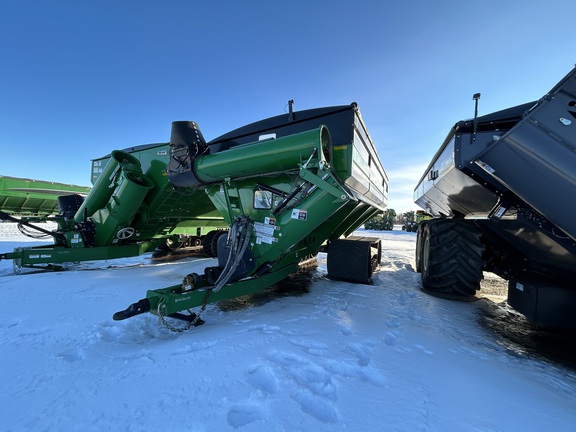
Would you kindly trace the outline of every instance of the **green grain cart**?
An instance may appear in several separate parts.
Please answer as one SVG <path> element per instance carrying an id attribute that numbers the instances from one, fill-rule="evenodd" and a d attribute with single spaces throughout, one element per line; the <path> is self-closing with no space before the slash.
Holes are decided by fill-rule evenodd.
<path id="1" fill-rule="evenodd" d="M 228 235 L 220 237 L 217 248 L 218 264 L 205 269 L 202 274 L 191 273 L 176 285 L 148 292 L 145 298 L 114 314 L 114 319 L 121 320 L 149 311 L 158 315 L 164 320 L 168 316 L 189 321 L 188 326 L 200 324 L 199 313 L 184 314 L 180 312 L 210 303 L 259 291 L 296 272 L 300 263 L 314 256 L 321 250 L 326 250 L 328 273 L 331 278 L 368 283 L 380 260 L 381 248 L 379 239 L 349 236 L 353 231 L 377 213 L 383 211 L 387 203 L 388 179 L 356 104 L 292 112 L 263 120 L 235 130 L 206 143 L 195 122 L 173 122 L 167 175 L 175 189 L 183 192 L 203 188 L 207 196 L 230 227 Z"/>
<path id="2" fill-rule="evenodd" d="M 0 259 L 13 259 L 16 268 L 61 269 L 61 263 L 111 259 L 135 256 L 162 247 L 196 246 L 204 239 L 204 246 L 211 251 L 218 236 L 225 232 L 226 224 L 201 187 L 191 191 L 176 191 L 169 182 L 166 171 L 169 160 L 169 143 L 154 144 L 114 151 L 109 155 L 92 161 L 92 174 L 93 186 L 85 197 L 77 193 L 62 193 L 62 187 L 52 187 L 52 199 L 50 209 L 38 200 L 30 204 L 34 212 L 56 215 L 16 218 L 8 212 L 17 209 L 16 197 L 9 197 L 8 205 L 1 207 L 0 219 L 18 223 L 22 231 L 38 233 L 53 237 L 54 244 L 35 247 L 18 248 L 12 252 L 0 254 Z M 56 223 L 57 228 L 51 231 L 34 224 L 47 221 Z M 24 208 L 22 204 L 18 213 L 22 214 Z"/>

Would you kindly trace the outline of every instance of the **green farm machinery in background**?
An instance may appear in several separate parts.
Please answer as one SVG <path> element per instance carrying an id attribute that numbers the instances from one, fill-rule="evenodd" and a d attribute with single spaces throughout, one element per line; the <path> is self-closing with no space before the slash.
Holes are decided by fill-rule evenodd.
<path id="1" fill-rule="evenodd" d="M 91 188 L 82 186 L 23 178 L 19 178 L 6 176 L 0 176 L 0 210 L 6 213 L 21 216 L 46 216 L 58 214 L 59 210 L 58 203 L 58 197 L 78 194 L 87 195 Z"/>
<path id="2" fill-rule="evenodd" d="M 173 122 L 168 177 L 175 189 L 184 193 L 201 188 L 230 227 L 228 234 L 219 238 L 217 250 L 218 264 L 205 268 L 203 272 L 189 274 L 177 285 L 148 292 L 146 297 L 114 315 L 114 319 L 121 320 L 149 311 L 159 315 L 164 323 L 167 315 L 189 321 L 188 326 L 201 323 L 200 314 L 180 312 L 213 302 L 252 293 L 266 288 L 297 271 L 300 263 L 308 260 L 322 250 L 327 252 L 328 277 L 368 284 L 381 258 L 380 239 L 352 236 L 352 232 L 377 213 L 384 211 L 387 202 L 388 180 L 356 104 L 293 112 L 290 105 L 289 113 L 244 126 L 206 143 L 195 122 Z"/>
<path id="3" fill-rule="evenodd" d="M 169 143 L 147 145 L 113 152 L 109 155 L 92 161 L 93 188 L 69 187 L 66 191 L 61 184 L 54 183 L 30 181 L 34 185 L 42 185 L 45 194 L 51 197 L 49 201 L 43 202 L 36 192 L 30 192 L 31 188 L 4 187 L 0 194 L 3 200 L 0 209 L 0 219 L 17 223 L 23 233 L 36 237 L 40 235 L 51 236 L 54 240 L 54 244 L 35 247 L 21 247 L 12 252 L 0 254 L 0 259 L 12 259 L 16 268 L 60 269 L 60 263 L 113 259 L 139 255 L 157 248 L 174 248 L 202 245 L 214 256 L 217 237 L 226 231 L 226 224 L 201 187 L 191 191 L 175 191 L 167 178 L 166 170 L 169 159 Z M 41 222 L 54 222 L 57 229 L 50 230 L 37 224 Z M 13 179 L 2 177 L 7 182 Z M 26 214 L 36 214 L 31 217 Z"/>
<path id="4" fill-rule="evenodd" d="M 419 224 L 424 221 L 431 219 L 431 215 L 428 214 L 422 210 L 415 211 L 410 211 L 403 214 L 405 222 L 402 226 L 402 230 L 408 232 L 417 232 Z"/>
<path id="5" fill-rule="evenodd" d="M 364 225 L 365 229 L 372 230 L 393 230 L 396 214 L 395 210 L 391 209 L 387 209 L 386 211 L 376 215 L 367 221 Z"/>

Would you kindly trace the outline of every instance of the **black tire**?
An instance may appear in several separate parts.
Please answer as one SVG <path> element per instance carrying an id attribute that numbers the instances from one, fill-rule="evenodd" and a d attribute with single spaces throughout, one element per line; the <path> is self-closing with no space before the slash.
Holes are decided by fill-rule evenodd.
<path id="1" fill-rule="evenodd" d="M 211 257 L 216 257 L 216 254 L 213 254 L 212 249 L 212 242 L 214 238 L 218 232 L 217 230 L 214 230 L 209 232 L 204 236 L 202 238 L 202 245 L 204 253 Z"/>
<path id="2" fill-rule="evenodd" d="M 227 234 L 227 230 L 214 230 L 211 231 L 203 237 L 202 242 L 203 251 L 210 257 L 218 257 L 218 240 L 222 235 Z"/>
<path id="3" fill-rule="evenodd" d="M 480 239 L 481 233 L 471 223 L 452 219 L 429 220 L 423 227 L 421 232 L 420 259 L 420 268 L 423 288 L 440 293 L 466 296 L 475 295 L 476 291 L 480 289 L 480 282 L 482 278 L 483 266 L 483 256 L 484 247 Z"/>
<path id="4" fill-rule="evenodd" d="M 341 280 L 366 284 L 370 283 L 373 269 L 371 247 L 369 242 L 356 241 L 343 239 L 332 240 L 328 248 L 327 265 L 328 277 L 332 279 Z"/>
<path id="5" fill-rule="evenodd" d="M 425 222 L 418 224 L 415 251 L 415 262 L 416 272 L 419 273 L 422 271 L 422 266 L 421 264 L 422 260 L 422 253 L 423 233 L 423 229 L 426 224 Z"/>

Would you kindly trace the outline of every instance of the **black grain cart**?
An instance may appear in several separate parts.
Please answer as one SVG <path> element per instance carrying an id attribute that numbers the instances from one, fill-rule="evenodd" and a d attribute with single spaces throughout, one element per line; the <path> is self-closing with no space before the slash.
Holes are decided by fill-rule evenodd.
<path id="1" fill-rule="evenodd" d="M 452 128 L 415 189 L 414 201 L 434 218 L 420 224 L 417 233 L 416 266 L 425 289 L 446 295 L 473 296 L 479 288 L 484 271 L 492 272 L 508 280 L 508 303 L 533 322 L 551 326 L 576 328 L 576 67 L 540 100 L 456 123 Z"/>

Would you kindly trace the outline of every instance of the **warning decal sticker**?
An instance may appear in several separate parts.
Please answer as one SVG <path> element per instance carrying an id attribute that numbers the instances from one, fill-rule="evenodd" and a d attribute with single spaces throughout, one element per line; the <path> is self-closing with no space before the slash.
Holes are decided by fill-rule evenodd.
<path id="1" fill-rule="evenodd" d="M 293 209 L 292 212 L 291 217 L 292 219 L 303 220 L 307 220 L 307 210 L 295 209 Z"/>
<path id="2" fill-rule="evenodd" d="M 280 227 L 276 226 L 274 218 L 266 218 L 265 223 L 254 222 L 254 228 L 256 232 L 256 244 L 266 243 L 267 244 L 271 244 L 278 241 L 278 239 L 274 237 L 274 232 L 280 230 Z M 270 223 L 272 219 L 273 223 Z"/>

